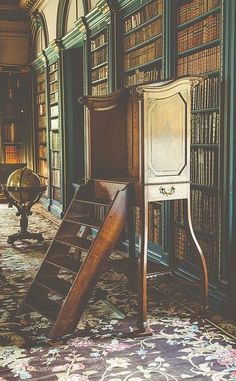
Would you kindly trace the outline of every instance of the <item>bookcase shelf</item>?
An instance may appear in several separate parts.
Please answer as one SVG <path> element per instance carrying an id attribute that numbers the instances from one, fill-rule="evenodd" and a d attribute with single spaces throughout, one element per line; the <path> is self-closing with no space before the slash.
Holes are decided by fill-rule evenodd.
<path id="1" fill-rule="evenodd" d="M 44 67 L 42 67 L 36 71 L 35 82 L 36 80 L 36 105 L 35 136 L 35 140 L 36 162 L 36 170 L 38 174 L 43 185 L 48 185 L 48 153 L 47 130 L 47 117 L 46 86 L 46 76 Z M 48 187 L 46 191 L 43 195 L 43 198 L 48 198 Z"/>
<path id="2" fill-rule="evenodd" d="M 160 33 L 155 36 L 153 36 L 144 41 L 134 45 L 135 46 L 129 47 L 131 48 L 124 49 L 123 53 L 128 53 L 134 51 L 139 48 L 143 47 L 144 46 L 148 43 L 150 43 L 159 39 L 162 37 L 162 33 Z"/>
<path id="3" fill-rule="evenodd" d="M 25 90 L 28 85 L 26 75 L 19 72 L 9 71 L 4 72 L 4 68 L 1 74 L 0 72 L 0 163 L 10 164 L 25 163 L 26 161 L 25 143 L 27 134 L 27 127 L 26 116 L 27 102 Z"/>
<path id="4" fill-rule="evenodd" d="M 178 54 L 178 58 L 185 57 L 183 56 L 189 55 L 193 53 L 197 53 L 203 50 L 205 50 L 212 47 L 218 46 L 220 43 L 221 42 L 220 39 L 215 39 L 207 43 L 196 46 L 197 47 L 190 48 L 179 53 Z"/>
<path id="5" fill-rule="evenodd" d="M 192 24 L 202 20 L 206 18 L 208 16 L 214 15 L 214 14 L 219 12 L 221 11 L 221 7 L 217 7 L 207 12 L 205 12 L 196 17 L 193 18 L 188 21 L 181 23 L 179 23 L 176 27 L 178 31 L 182 29 L 184 29 L 188 27 Z"/>
<path id="6" fill-rule="evenodd" d="M 51 203 L 56 203 L 60 204 L 62 200 L 61 185 L 61 162 L 60 158 L 61 150 L 61 132 L 59 116 L 59 102 L 58 104 L 59 96 L 58 68 L 58 62 L 57 60 L 54 62 L 49 64 L 49 117 L 50 145 L 49 149 L 50 153 L 50 187 Z M 54 190 L 56 186 L 57 190 Z"/>
<path id="7" fill-rule="evenodd" d="M 91 54 L 90 55 L 90 66 L 91 70 L 90 79 L 90 91 L 92 95 L 106 95 L 108 92 L 108 35 L 108 31 L 106 27 L 100 31 L 92 36 L 89 41 Z"/>
<path id="8" fill-rule="evenodd" d="M 181 25 L 181 26 L 185 27 L 189 25 L 189 23 L 193 22 L 197 22 L 200 19 L 215 13 L 216 12 L 220 12 L 221 10 L 220 3 L 221 5 L 221 0 L 209 0 L 203 1 L 199 0 L 187 1 L 183 1 L 179 0 L 178 2 L 177 9 L 176 21 L 177 27 Z"/>
<path id="9" fill-rule="evenodd" d="M 221 132 L 220 127 L 220 80 L 221 58 L 221 44 L 222 38 L 221 34 L 222 22 L 220 0 L 209 0 L 200 3 L 200 0 L 193 0 L 186 2 L 179 0 L 177 4 L 176 23 L 176 71 L 177 75 L 203 74 L 203 80 L 194 90 L 192 96 L 191 139 L 191 205 L 193 225 L 194 230 L 199 238 L 199 242 L 206 257 L 210 277 L 217 276 L 219 263 L 220 221 L 220 180 L 219 176 Z M 174 208 L 174 220 L 176 257 L 184 261 L 189 262 L 195 265 L 195 260 L 186 238 L 182 218 L 183 209 L 182 202 L 177 202 Z"/>
<path id="10" fill-rule="evenodd" d="M 125 16 L 122 22 L 123 28 L 123 61 L 122 65 L 123 83 L 123 87 L 129 87 L 146 83 L 154 82 L 162 77 L 163 45 L 163 0 L 152 0 L 135 11 Z"/>

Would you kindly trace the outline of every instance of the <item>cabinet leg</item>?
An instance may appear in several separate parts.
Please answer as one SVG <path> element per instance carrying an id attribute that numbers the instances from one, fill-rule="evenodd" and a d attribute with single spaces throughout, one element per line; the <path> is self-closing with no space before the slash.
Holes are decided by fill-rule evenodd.
<path id="1" fill-rule="evenodd" d="M 138 305 L 139 311 L 138 327 L 139 331 L 144 332 L 148 332 L 147 315 L 147 254 L 148 232 L 148 202 L 140 209 L 140 222 L 139 251 L 140 249 L 139 256 L 139 260 L 138 264 L 139 268 L 138 289 L 138 300 L 139 298 Z"/>
<path id="2" fill-rule="evenodd" d="M 135 217 L 134 208 L 132 207 L 129 211 L 127 219 L 128 241 L 129 239 L 129 253 L 128 274 L 128 281 L 130 285 L 131 286 L 132 286 L 137 283 L 137 276 L 136 278 L 137 270 L 137 261 L 135 249 Z"/>
<path id="3" fill-rule="evenodd" d="M 205 257 L 197 240 L 195 234 L 193 230 L 191 216 L 190 198 L 183 200 L 184 214 L 184 221 L 188 238 L 193 248 L 195 253 L 198 257 L 200 270 L 200 294 L 201 312 L 204 313 L 206 312 L 207 303 L 208 299 L 208 274 L 206 262 Z"/>

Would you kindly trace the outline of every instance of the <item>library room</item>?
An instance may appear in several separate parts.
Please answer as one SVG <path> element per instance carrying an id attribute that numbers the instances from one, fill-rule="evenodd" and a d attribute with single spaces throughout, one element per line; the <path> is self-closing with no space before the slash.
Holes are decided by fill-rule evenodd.
<path id="1" fill-rule="evenodd" d="M 127 381 L 236 380 L 236 229 L 236 132 L 235 128 L 236 110 L 236 0 L 0 0 L 0 312 L 0 381 L 26 380 L 71 381 Z"/>

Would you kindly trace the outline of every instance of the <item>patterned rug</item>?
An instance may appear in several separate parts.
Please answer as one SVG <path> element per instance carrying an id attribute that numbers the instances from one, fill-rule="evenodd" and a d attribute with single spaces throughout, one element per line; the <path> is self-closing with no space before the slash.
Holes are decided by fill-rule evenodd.
<path id="1" fill-rule="evenodd" d="M 42 231 L 45 238 L 44 242 L 39 244 L 32 241 L 17 242 L 13 245 L 7 244 L 7 237 L 18 229 L 19 221 L 13 210 L 0 205 L 0 258 L 1 262 L 0 279 L 1 284 L 0 307 L 1 316 L 0 323 L 0 381 L 9 380 L 19 380 L 102 381 L 143 381 L 147 379 L 155 381 L 190 379 L 195 381 L 202 380 L 211 380 L 215 381 L 226 380 L 236 381 L 236 347 L 233 335 L 236 329 L 235 325 L 212 313 L 208 319 L 194 318 L 185 307 L 176 301 L 180 291 L 170 287 L 165 283 L 156 286 L 152 282 L 149 289 L 149 320 L 152 336 L 132 338 L 125 338 L 120 332 L 127 333 L 135 327 L 137 312 L 137 298 L 135 292 L 127 287 L 127 277 L 122 273 L 110 268 L 101 276 L 91 299 L 75 332 L 57 340 L 50 340 L 47 336 L 50 325 L 49 321 L 35 312 L 30 315 L 17 315 L 17 310 L 33 277 L 41 262 L 46 249 L 58 226 L 59 221 L 43 210 L 41 206 L 35 207 L 34 214 L 30 219 L 30 230 L 35 231 Z M 186 297 L 183 303 L 192 308 L 193 304 Z M 116 252 L 112 256 L 119 261 L 120 255 Z"/>

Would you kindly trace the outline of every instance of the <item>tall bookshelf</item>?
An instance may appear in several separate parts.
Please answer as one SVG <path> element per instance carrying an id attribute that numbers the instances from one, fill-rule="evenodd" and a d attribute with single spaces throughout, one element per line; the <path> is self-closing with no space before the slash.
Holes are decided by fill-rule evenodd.
<path id="1" fill-rule="evenodd" d="M 59 117 L 59 93 L 58 70 L 58 62 L 56 61 L 49 65 L 49 113 L 50 127 L 49 125 L 50 133 L 50 188 L 51 198 L 52 202 L 61 203 L 62 194 L 61 193 L 61 135 Z"/>
<path id="2" fill-rule="evenodd" d="M 48 151 L 47 114 L 46 89 L 46 81 L 45 68 L 43 67 L 36 72 L 36 115 L 35 128 L 36 150 L 36 170 L 38 174 L 43 185 L 48 185 Z M 44 197 L 48 197 L 48 188 L 44 195 Z"/>
<path id="3" fill-rule="evenodd" d="M 27 84 L 26 80 L 22 74 L 20 74 L 9 72 L 1 74 L 0 78 L 1 96 L 1 163 L 9 164 L 24 163 L 26 160 L 25 150 L 26 124 L 26 98 L 24 94 Z"/>
<path id="4" fill-rule="evenodd" d="M 220 86 L 221 54 L 221 37 L 222 13 L 221 0 L 208 0 L 204 1 L 198 0 L 184 1 L 178 0 L 176 10 L 176 72 L 178 76 L 187 75 L 207 75 L 194 90 L 192 96 L 191 139 L 191 205 L 193 226 L 200 245 L 206 257 L 209 273 L 212 279 L 216 277 L 219 271 L 220 220 L 221 216 L 220 205 L 220 178 L 219 174 L 220 166 Z M 195 259 L 189 246 L 183 226 L 183 215 L 182 202 L 175 202 L 174 219 L 175 241 L 176 255 L 180 262 L 185 262 L 195 265 Z"/>
<path id="5" fill-rule="evenodd" d="M 91 69 L 90 78 L 90 93 L 95 96 L 104 95 L 108 94 L 108 67 L 109 63 L 108 54 L 108 30 L 109 29 L 105 28 L 94 35 L 90 38 L 90 53 L 91 51 L 90 58 Z"/>
<path id="6" fill-rule="evenodd" d="M 147 3 L 126 16 L 123 21 L 123 60 L 122 67 L 123 87 L 129 87 L 141 84 L 153 82 L 163 77 L 162 71 L 163 47 L 163 0 L 152 0 Z"/>

